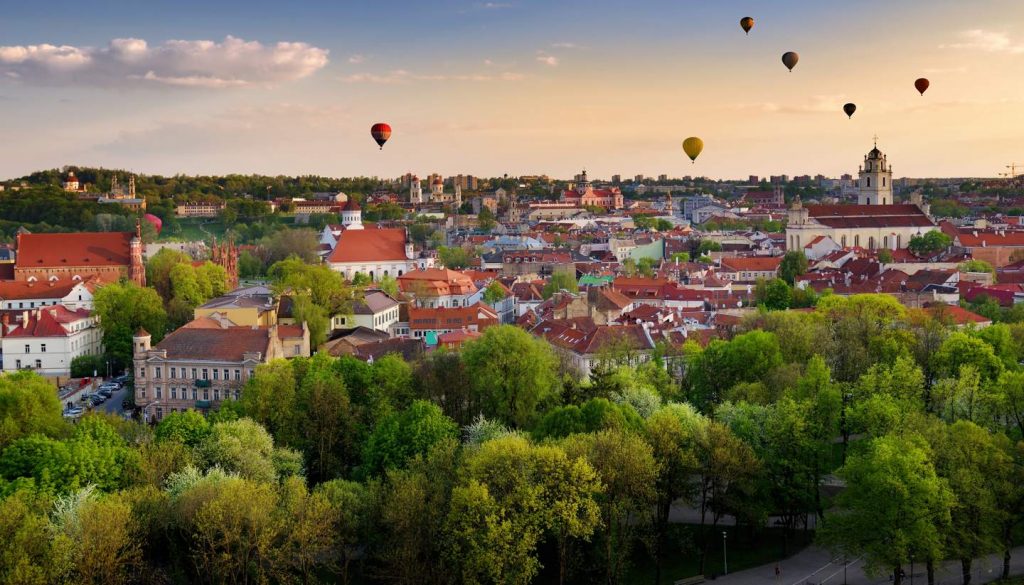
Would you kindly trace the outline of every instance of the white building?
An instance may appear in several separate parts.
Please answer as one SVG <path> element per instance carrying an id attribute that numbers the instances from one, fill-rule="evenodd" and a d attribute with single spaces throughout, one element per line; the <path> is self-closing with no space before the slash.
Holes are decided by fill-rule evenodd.
<path id="1" fill-rule="evenodd" d="M 98 326 L 98 320 L 85 308 L 71 310 L 61 305 L 37 309 L 26 314 L 18 325 L 4 325 L 5 332 L 0 343 L 3 356 L 3 370 L 8 372 L 24 369 L 31 369 L 44 376 L 55 377 L 70 377 L 71 362 L 76 358 L 85 355 L 99 355 L 103 354 L 102 333 Z"/>
<path id="2" fill-rule="evenodd" d="M 798 198 L 789 210 L 786 234 L 788 250 L 799 250 L 823 236 L 830 238 L 843 247 L 857 247 L 869 249 L 906 249 L 912 237 L 939 229 L 929 214 L 929 208 L 919 193 L 910 196 L 909 203 L 893 204 L 892 183 L 892 169 L 888 164 L 887 158 L 876 146 L 867 154 L 859 171 L 857 205 L 804 205 Z"/>
<path id="3" fill-rule="evenodd" d="M 0 282 L 0 310 L 9 311 L 29 310 L 47 306 L 62 305 L 70 310 L 89 309 L 93 308 L 93 294 L 91 282 L 76 281 L 37 282 L 13 281 Z"/>
<path id="4" fill-rule="evenodd" d="M 352 309 L 352 314 L 344 315 L 335 315 L 332 319 L 332 329 L 353 329 L 359 327 L 363 327 L 384 332 L 390 332 L 392 326 L 399 321 L 399 303 L 389 295 L 381 291 L 367 291 L 364 295 L 362 300 L 355 303 Z"/>

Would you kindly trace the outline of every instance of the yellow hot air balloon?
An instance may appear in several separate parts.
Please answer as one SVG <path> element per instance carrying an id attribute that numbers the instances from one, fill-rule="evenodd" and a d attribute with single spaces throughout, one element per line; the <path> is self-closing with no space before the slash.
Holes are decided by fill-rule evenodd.
<path id="1" fill-rule="evenodd" d="M 685 153 L 694 163 L 696 159 L 701 153 L 704 146 L 703 141 L 697 137 L 689 137 L 683 141 L 682 146 Z"/>

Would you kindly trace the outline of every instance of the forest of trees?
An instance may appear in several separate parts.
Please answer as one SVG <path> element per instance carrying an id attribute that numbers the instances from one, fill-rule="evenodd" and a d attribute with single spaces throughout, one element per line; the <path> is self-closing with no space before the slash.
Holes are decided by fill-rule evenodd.
<path id="1" fill-rule="evenodd" d="M 968 583 L 972 559 L 992 551 L 1007 555 L 1024 531 L 1024 326 L 999 324 L 978 330 L 957 330 L 940 315 L 906 309 L 888 296 L 821 297 L 814 312 L 765 312 L 751 318 L 730 338 L 686 345 L 681 355 L 661 351 L 639 366 L 628 351 L 607 351 L 589 381 L 578 382 L 547 343 L 513 326 L 493 327 L 458 353 L 436 351 L 411 364 L 394 354 L 370 363 L 321 355 L 263 364 L 235 401 L 204 417 L 196 412 L 172 413 L 154 427 L 95 414 L 66 424 L 51 386 L 28 372 L 0 376 L 0 581 L 7 583 L 315 582 L 431 584 L 640 582 L 638 568 L 650 569 L 643 582 L 667 582 L 687 576 L 668 570 L 686 557 L 695 571 L 711 574 L 723 518 L 736 518 L 731 543 L 791 554 L 814 517 L 818 543 L 863 561 L 873 574 L 891 574 L 897 585 L 911 558 L 932 570 L 940 560 L 960 560 Z M 688 532 L 670 520 L 673 502 L 695 509 L 701 521 Z M 821 487 L 828 477 L 845 488 L 832 492 Z"/>

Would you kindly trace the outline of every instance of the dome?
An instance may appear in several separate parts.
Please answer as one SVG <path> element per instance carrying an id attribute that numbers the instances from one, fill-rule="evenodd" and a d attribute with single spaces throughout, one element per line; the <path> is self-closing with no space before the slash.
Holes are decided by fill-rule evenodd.
<path id="1" fill-rule="evenodd" d="M 343 208 L 343 211 L 358 211 L 361 209 L 354 197 L 349 197 L 348 200 Z"/>
<path id="2" fill-rule="evenodd" d="M 868 158 L 871 159 L 878 159 L 882 158 L 882 152 L 875 146 L 868 154 Z"/>
<path id="3" fill-rule="evenodd" d="M 435 185 L 443 185 L 443 180 L 440 178 L 435 178 L 435 179 L 432 184 Z"/>

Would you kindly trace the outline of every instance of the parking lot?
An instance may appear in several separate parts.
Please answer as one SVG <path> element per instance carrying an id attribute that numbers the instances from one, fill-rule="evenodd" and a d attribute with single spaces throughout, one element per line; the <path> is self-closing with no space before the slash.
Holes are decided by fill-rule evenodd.
<path id="1" fill-rule="evenodd" d="M 99 411 L 122 416 L 124 403 L 129 391 L 126 378 L 118 378 L 109 381 L 99 387 L 96 392 L 86 395 L 86 398 L 75 403 L 74 408 L 64 410 L 64 417 L 72 419 L 77 418 L 88 411 Z"/>

